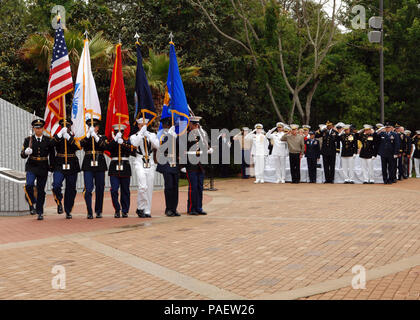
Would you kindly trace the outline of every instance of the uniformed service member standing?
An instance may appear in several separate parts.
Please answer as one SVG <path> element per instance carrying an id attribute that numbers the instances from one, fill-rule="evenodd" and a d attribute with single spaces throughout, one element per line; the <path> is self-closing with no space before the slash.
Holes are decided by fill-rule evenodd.
<path id="1" fill-rule="evenodd" d="M 130 190 L 131 168 L 129 160 L 130 155 L 134 155 L 134 147 L 131 145 L 129 140 L 122 137 L 126 126 L 122 124 L 116 124 L 112 126 L 114 131 L 113 134 L 114 138 L 110 141 L 107 148 L 110 153 L 111 159 L 108 172 L 110 179 L 111 188 L 110 190 L 113 206 L 115 211 L 114 218 L 120 218 L 122 211 L 122 217 L 127 219 L 130 205 Z M 120 202 L 118 199 L 120 187 L 121 189 Z"/>
<path id="2" fill-rule="evenodd" d="M 180 169 L 179 162 L 179 140 L 175 131 L 175 127 L 171 125 L 172 118 L 169 117 L 161 119 L 163 132 L 160 138 L 160 146 L 158 150 L 157 157 L 158 164 L 156 170 L 162 174 L 164 179 L 164 191 L 166 208 L 165 209 L 165 215 L 171 217 L 180 216 L 179 212 L 177 211 L 179 195 L 179 173 Z"/>
<path id="3" fill-rule="evenodd" d="M 189 183 L 187 207 L 187 213 L 190 215 L 206 215 L 207 213 L 202 209 L 203 187 L 205 171 L 202 161 L 207 155 L 212 153 L 213 149 L 208 147 L 207 134 L 200 128 L 199 121 L 202 117 L 192 116 L 190 119 L 188 130 L 187 153 L 186 175 Z"/>
<path id="4" fill-rule="evenodd" d="M 383 131 L 378 134 L 379 140 L 378 154 L 381 156 L 382 172 L 384 184 L 391 184 L 396 182 L 395 173 L 395 169 L 396 161 L 394 161 L 398 158 L 399 150 L 399 139 L 397 134 L 393 131 L 393 127 L 388 121 L 385 125 L 385 133 Z"/>
<path id="5" fill-rule="evenodd" d="M 156 169 L 156 151 L 159 147 L 159 141 L 156 134 L 147 130 L 149 120 L 145 118 L 140 118 L 136 120 L 139 130 L 138 132 L 130 137 L 130 141 L 133 146 L 136 147 L 135 152 L 136 159 L 135 162 L 135 168 L 137 175 L 138 192 L 137 201 L 137 208 L 136 213 L 141 218 L 151 218 L 151 212 L 154 183 L 154 177 Z"/>
<path id="6" fill-rule="evenodd" d="M 93 219 L 92 202 L 92 192 L 95 187 L 95 208 L 96 218 L 102 218 L 103 204 L 105 181 L 105 173 L 107 170 L 107 166 L 104 155 L 104 151 L 106 150 L 108 142 L 106 136 L 99 135 L 99 120 L 95 119 L 85 121 L 89 128 L 85 138 L 80 141 L 81 146 L 85 152 L 85 155 L 82 164 L 82 168 L 85 186 L 84 191 L 84 197 L 87 209 L 87 219 Z"/>
<path id="7" fill-rule="evenodd" d="M 65 179 L 64 210 L 66 214 L 66 219 L 71 219 L 72 217 L 71 212 L 73 208 L 75 198 L 77 193 L 76 186 L 78 173 L 81 171 L 79 161 L 76 152 L 81 150 L 81 146 L 75 140 L 70 128 L 73 123 L 70 119 L 67 119 L 64 126 L 64 119 L 60 119 L 59 123 L 62 128 L 54 137 L 53 141 L 56 150 L 56 154 L 54 164 L 53 180 L 52 189 L 55 200 L 57 204 L 57 213 L 63 213 L 62 198 L 63 200 L 62 190 L 62 186 Z"/>
<path id="8" fill-rule="evenodd" d="M 287 142 L 288 146 L 289 153 L 290 169 L 292 179 L 292 183 L 299 183 L 301 178 L 300 173 L 300 161 L 305 151 L 305 143 L 303 135 L 297 134 L 299 126 L 294 124 L 291 125 L 291 130 L 288 134 L 283 136 L 280 140 Z"/>
<path id="9" fill-rule="evenodd" d="M 357 154 L 358 148 L 357 141 L 357 135 L 353 134 L 350 130 L 350 125 L 343 125 L 343 131 L 339 134 L 339 138 L 341 143 L 341 159 L 344 177 L 344 184 L 354 184 L 354 160 Z"/>
<path id="10" fill-rule="evenodd" d="M 307 160 L 308 166 L 309 183 L 316 183 L 317 177 L 317 162 L 320 158 L 320 145 L 319 141 L 315 139 L 315 133 L 312 131 L 309 132 L 309 137 L 305 142 L 305 156 Z"/>
<path id="11" fill-rule="evenodd" d="M 420 130 L 417 130 L 415 135 L 412 140 L 412 144 L 414 145 L 414 151 L 413 155 L 416 178 L 420 179 Z"/>
<path id="12" fill-rule="evenodd" d="M 272 157 L 274 158 L 274 162 L 275 166 L 277 179 L 276 178 L 276 183 L 285 183 L 286 173 L 286 161 L 288 154 L 288 149 L 287 142 L 280 140 L 285 135 L 284 131 L 284 125 L 282 122 L 278 122 L 275 128 L 272 128 L 267 134 L 267 139 L 272 139 L 274 145 L 273 146 Z"/>
<path id="13" fill-rule="evenodd" d="M 241 149 L 241 155 L 242 159 L 241 166 L 241 171 L 242 179 L 248 179 L 249 177 L 250 158 L 251 144 L 252 142 L 248 140 L 245 140 L 245 137 L 250 131 L 248 127 L 242 127 L 241 132 L 233 137 L 233 140 L 239 142 Z"/>
<path id="14" fill-rule="evenodd" d="M 322 142 L 321 151 L 323 158 L 323 163 L 325 179 L 325 183 L 334 183 L 335 169 L 336 153 L 340 152 L 340 146 L 338 136 L 338 132 L 333 128 L 333 124 L 329 121 L 327 121 L 326 126 L 322 131 L 317 131 L 316 136 L 317 138 L 321 138 Z"/>
<path id="15" fill-rule="evenodd" d="M 251 152 L 255 165 L 255 177 L 256 179 L 254 183 L 264 183 L 264 178 L 265 160 L 269 152 L 268 148 L 269 142 L 266 136 L 263 131 L 263 124 L 257 124 L 253 127 L 256 128 L 248 134 L 245 139 L 252 142 L 252 147 Z"/>
<path id="16" fill-rule="evenodd" d="M 45 187 L 48 176 L 48 171 L 51 170 L 51 165 L 54 160 L 54 149 L 51 139 L 43 134 L 43 128 L 46 122 L 42 119 L 38 119 L 31 122 L 34 134 L 28 137 L 24 140 L 21 156 L 24 159 L 28 158 L 25 165 L 26 177 L 26 183 L 24 187 L 25 193 L 25 197 L 29 205 L 30 213 L 32 215 L 38 214 L 38 220 L 43 220 L 43 208 L 45 200 Z M 37 197 L 35 198 L 34 194 L 35 180 L 36 180 Z"/>
<path id="17" fill-rule="evenodd" d="M 377 155 L 377 148 L 378 142 L 377 133 L 373 133 L 372 126 L 365 124 L 363 129 L 359 131 L 358 138 L 362 145 L 359 156 L 360 158 L 363 177 L 363 184 L 374 184 L 374 175 L 373 162 Z"/>

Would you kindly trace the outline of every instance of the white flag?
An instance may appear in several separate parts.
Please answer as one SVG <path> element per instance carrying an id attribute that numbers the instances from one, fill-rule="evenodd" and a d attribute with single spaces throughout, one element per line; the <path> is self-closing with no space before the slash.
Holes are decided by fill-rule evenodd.
<path id="1" fill-rule="evenodd" d="M 71 118 L 73 122 L 72 129 L 75 134 L 75 140 L 82 140 L 86 135 L 87 129 L 86 120 L 91 119 L 91 115 L 95 119 L 101 120 L 101 111 L 100 104 L 93 75 L 92 76 L 89 48 L 89 42 L 86 38 L 84 41 L 84 47 L 81 56 L 78 69 L 72 106 Z"/>

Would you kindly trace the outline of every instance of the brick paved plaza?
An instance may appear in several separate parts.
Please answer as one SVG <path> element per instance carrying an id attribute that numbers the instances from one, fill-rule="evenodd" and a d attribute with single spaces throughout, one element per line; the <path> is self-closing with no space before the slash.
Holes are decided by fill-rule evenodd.
<path id="1" fill-rule="evenodd" d="M 293 184 L 277 185 L 271 184 L 255 185 L 252 180 L 231 179 L 216 182 L 217 191 L 205 193 L 205 209 L 209 214 L 205 216 L 186 216 L 168 218 L 163 215 L 164 199 L 162 190 L 154 192 L 153 219 L 140 219 L 134 214 L 136 192 L 132 191 L 130 218 L 114 220 L 109 192 L 106 193 L 104 219 L 87 220 L 82 196 L 78 194 L 72 220 L 66 220 L 63 215 L 56 215 L 52 197 L 48 196 L 45 221 L 37 221 L 34 216 L 0 218 L 0 299 L 420 299 L 420 209 L 418 204 L 420 197 L 420 179 L 411 179 L 392 185 L 333 185 Z M 366 289 L 354 290 L 351 285 L 353 276 L 352 267 L 361 264 L 366 270 Z M 66 268 L 66 289 L 52 289 L 53 269 L 57 264 Z M 184 186 L 180 194 L 180 210 L 185 214 L 187 192 Z"/>

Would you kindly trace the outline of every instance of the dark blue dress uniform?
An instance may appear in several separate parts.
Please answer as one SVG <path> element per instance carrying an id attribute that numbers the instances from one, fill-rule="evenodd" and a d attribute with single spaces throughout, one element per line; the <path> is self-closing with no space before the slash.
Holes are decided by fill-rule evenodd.
<path id="1" fill-rule="evenodd" d="M 48 176 L 48 171 L 52 170 L 51 164 L 54 160 L 54 149 L 51 138 L 44 136 L 38 137 L 33 135 L 30 137 L 25 138 L 21 154 L 21 158 L 28 159 L 25 164 L 26 178 L 26 183 L 24 187 L 25 193 L 25 198 L 30 207 L 31 215 L 38 214 L 38 220 L 43 220 L 43 208 L 45 200 L 45 187 Z M 34 120 L 31 124 L 35 127 L 42 128 L 45 123 L 43 120 Z M 24 152 L 28 148 L 32 148 L 32 154 L 28 155 Z M 35 198 L 34 194 L 35 180 L 36 180 L 37 197 Z"/>
<path id="2" fill-rule="evenodd" d="M 404 167 L 405 158 L 406 158 L 408 152 L 407 151 L 409 142 L 406 135 L 404 133 L 400 132 L 401 133 L 397 133 L 400 140 L 400 145 L 399 156 L 397 160 L 398 176 L 399 181 L 400 180 L 408 178 L 407 177 L 406 171 Z"/>
<path id="3" fill-rule="evenodd" d="M 317 161 L 320 157 L 321 150 L 320 149 L 320 144 L 318 140 L 308 138 L 305 142 L 305 157 L 307 158 L 308 170 L 309 177 L 310 183 L 316 183 L 317 173 Z"/>
<path id="4" fill-rule="evenodd" d="M 157 151 L 157 160 L 158 164 L 156 170 L 162 174 L 164 179 L 164 191 L 166 207 L 165 211 L 165 215 L 172 217 L 175 216 L 180 216 L 177 210 L 179 197 L 179 172 L 180 168 L 179 161 L 179 137 L 176 138 L 164 132 L 160 139 L 161 148 Z M 172 150 L 173 145 L 176 147 Z M 172 159 L 172 154 L 174 155 L 173 160 Z"/>
<path id="5" fill-rule="evenodd" d="M 395 156 L 398 156 L 399 152 L 400 143 L 398 135 L 394 132 L 390 131 L 392 132 L 386 133 L 388 132 L 382 132 L 378 134 L 379 140 L 378 154 L 381 156 L 382 172 L 384 183 L 387 184 L 395 183 L 396 181 L 394 174 L 395 174 Z"/>
<path id="6" fill-rule="evenodd" d="M 321 132 L 317 131 L 316 138 L 322 138 L 322 143 L 321 152 L 323 159 L 324 172 L 326 183 L 334 183 L 335 169 L 336 153 L 340 152 L 340 142 L 337 130 L 331 129 L 326 129 Z"/>
<path id="7" fill-rule="evenodd" d="M 202 209 L 203 187 L 205 172 L 204 166 L 201 161 L 207 156 L 207 148 L 198 133 L 198 129 L 189 132 L 187 144 L 187 152 L 189 152 L 186 160 L 186 173 L 189 184 L 187 206 L 187 213 L 191 215 L 206 215 L 207 213 Z"/>
<path id="8" fill-rule="evenodd" d="M 72 219 L 71 212 L 74 205 L 74 201 L 77 193 L 76 186 L 78 173 L 81 171 L 79 161 L 76 152 L 82 149 L 75 139 L 73 135 L 69 134 L 71 138 L 67 141 L 63 136 L 60 138 L 57 133 L 52 140 L 56 150 L 56 154 L 53 169 L 53 180 L 52 189 L 55 200 L 57 204 L 57 210 L 60 215 L 62 212 L 62 201 L 63 197 L 62 192 L 62 186 L 65 179 L 64 208 L 67 219 Z M 65 169 L 66 157 L 65 153 L 66 149 L 67 144 L 67 166 Z M 67 122 L 71 124 L 71 121 Z"/>
<path id="9" fill-rule="evenodd" d="M 131 168 L 129 158 L 131 155 L 135 156 L 135 147 L 133 147 L 128 139 L 124 139 L 122 138 L 124 143 L 119 144 L 113 139 L 108 143 L 107 150 L 110 152 L 111 160 L 109 167 L 108 174 L 110 178 L 111 189 L 110 190 L 112 201 L 115 211 L 114 218 L 120 218 L 120 213 L 122 210 L 122 218 L 128 217 L 128 215 L 130 204 L 130 190 Z M 119 148 L 121 151 L 120 155 L 121 159 L 120 165 L 122 165 L 122 170 L 118 167 L 119 163 L 118 159 L 119 153 Z M 120 203 L 118 199 L 118 193 L 120 187 L 121 188 Z"/>
<path id="10" fill-rule="evenodd" d="M 107 165 L 105 159 L 104 152 L 107 148 L 108 142 L 105 136 L 98 136 L 99 140 L 97 141 L 93 137 L 81 139 L 80 143 L 85 153 L 85 155 L 82 164 L 82 169 L 84 177 L 85 188 L 84 189 L 84 197 L 87 209 L 88 217 L 89 219 L 93 218 L 92 203 L 92 191 L 95 186 L 95 211 L 97 219 L 102 217 L 105 180 L 105 173 L 107 170 Z M 93 152 L 93 143 L 94 147 L 95 152 Z"/>

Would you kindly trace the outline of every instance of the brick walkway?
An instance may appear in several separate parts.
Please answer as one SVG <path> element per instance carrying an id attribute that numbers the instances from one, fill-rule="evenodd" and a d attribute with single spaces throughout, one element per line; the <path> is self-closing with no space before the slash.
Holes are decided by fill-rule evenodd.
<path id="1" fill-rule="evenodd" d="M 155 192 L 152 219 L 127 218 L 118 220 L 113 218 L 109 197 L 105 199 L 106 214 L 103 220 L 86 220 L 83 199 L 78 198 L 73 219 L 69 221 L 57 215 L 50 198 L 45 221 L 37 221 L 32 217 L 0 218 L 0 299 L 270 299 L 419 299 L 420 293 L 420 221 L 420 210 L 418 203 L 420 192 L 420 180 L 412 179 L 393 185 L 315 185 L 308 184 L 255 185 L 252 180 L 234 180 L 216 181 L 217 192 L 206 192 L 205 205 L 208 216 L 169 218 L 163 216 L 163 195 L 161 191 Z M 52 268 L 58 264 L 66 268 L 66 290 L 56 290 L 51 288 Z M 353 274 L 351 269 L 356 265 L 362 265 L 367 271 L 366 290 L 356 290 L 351 287 Z M 185 187 L 181 193 L 181 211 L 185 211 Z M 132 205 L 136 199 L 132 194 Z"/>

